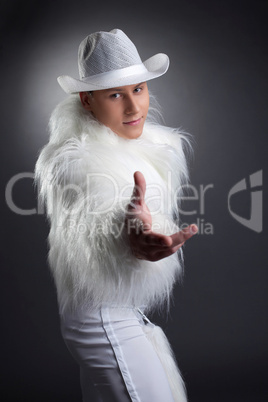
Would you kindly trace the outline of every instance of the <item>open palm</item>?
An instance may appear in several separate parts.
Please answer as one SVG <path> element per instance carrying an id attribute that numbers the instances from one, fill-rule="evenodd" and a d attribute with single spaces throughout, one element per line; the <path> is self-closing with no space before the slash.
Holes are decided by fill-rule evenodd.
<path id="1" fill-rule="evenodd" d="M 151 231 L 152 223 L 152 218 L 149 210 L 145 202 L 146 182 L 142 173 L 138 171 L 134 173 L 134 181 L 135 183 L 133 193 L 130 202 L 127 207 L 126 220 L 125 222 L 131 248 L 133 253 L 137 258 L 152 261 L 157 261 L 174 253 L 190 238 L 197 233 L 198 229 L 196 225 L 191 225 L 181 231 L 169 236 Z"/>

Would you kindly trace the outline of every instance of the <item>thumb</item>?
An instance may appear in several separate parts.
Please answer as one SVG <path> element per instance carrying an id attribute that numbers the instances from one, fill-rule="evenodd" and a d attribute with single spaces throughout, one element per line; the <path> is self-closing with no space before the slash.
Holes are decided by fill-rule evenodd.
<path id="1" fill-rule="evenodd" d="M 146 182 L 144 177 L 142 173 L 138 171 L 137 170 L 134 174 L 134 183 L 135 183 L 131 199 L 131 202 L 135 204 L 139 204 L 141 205 L 144 201 L 146 189 Z"/>

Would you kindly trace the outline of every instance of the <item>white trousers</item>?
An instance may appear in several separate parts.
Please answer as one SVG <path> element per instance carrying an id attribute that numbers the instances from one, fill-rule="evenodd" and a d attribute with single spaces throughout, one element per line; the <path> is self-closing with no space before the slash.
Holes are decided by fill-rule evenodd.
<path id="1" fill-rule="evenodd" d="M 72 314 L 68 314 L 61 318 L 61 329 L 64 340 L 69 350 L 80 366 L 80 374 L 83 402 L 163 402 L 186 401 L 185 395 L 178 399 L 173 397 L 167 374 L 154 347 L 146 335 L 144 319 L 139 309 L 125 307 L 104 307 L 94 313 L 81 310 Z"/>

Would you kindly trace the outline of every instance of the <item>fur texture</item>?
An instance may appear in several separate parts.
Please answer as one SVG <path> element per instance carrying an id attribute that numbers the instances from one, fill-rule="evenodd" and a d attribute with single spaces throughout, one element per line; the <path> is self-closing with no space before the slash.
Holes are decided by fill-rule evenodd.
<path id="1" fill-rule="evenodd" d="M 175 280 L 179 278 L 182 272 L 182 265 L 177 254 L 156 262 L 152 262 L 136 259 L 131 252 L 124 224 L 125 210 L 133 190 L 133 173 L 138 170 L 144 174 L 147 184 L 146 201 L 153 218 L 153 229 L 167 234 L 174 233 L 178 228 L 178 199 L 181 194 L 181 186 L 187 179 L 187 168 L 183 146 L 187 141 L 181 132 L 149 121 L 145 123 L 143 134 L 136 140 L 126 140 L 116 135 L 108 128 L 96 121 L 89 113 L 84 110 L 77 95 L 72 95 L 57 106 L 52 115 L 49 123 L 50 133 L 49 143 L 42 149 L 36 165 L 36 177 L 40 190 L 40 198 L 45 202 L 51 226 L 49 237 L 49 262 L 56 283 L 60 312 L 64 313 L 65 309 L 83 304 L 91 308 L 98 308 L 103 302 L 124 305 L 145 306 L 147 311 L 168 301 Z"/>

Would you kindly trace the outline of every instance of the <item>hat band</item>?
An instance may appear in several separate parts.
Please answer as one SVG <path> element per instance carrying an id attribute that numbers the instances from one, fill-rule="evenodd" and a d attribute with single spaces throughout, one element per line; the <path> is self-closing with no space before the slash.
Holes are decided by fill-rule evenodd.
<path id="1" fill-rule="evenodd" d="M 99 79 L 102 79 L 109 78 L 109 80 L 115 80 L 133 75 L 133 74 L 137 75 L 141 75 L 148 72 L 147 68 L 145 67 L 143 63 L 139 63 L 141 64 L 134 65 L 120 69 L 106 72 L 87 77 L 83 77 L 82 80 L 87 83 L 92 83 L 95 81 L 99 81 Z"/>

